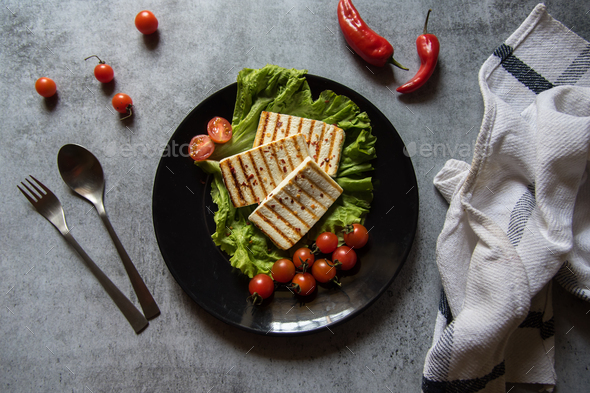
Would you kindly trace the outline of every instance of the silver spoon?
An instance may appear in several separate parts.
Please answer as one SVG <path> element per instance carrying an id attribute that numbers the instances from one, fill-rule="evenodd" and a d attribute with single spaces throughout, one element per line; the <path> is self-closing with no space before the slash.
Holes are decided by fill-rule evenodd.
<path id="1" fill-rule="evenodd" d="M 123 264 L 135 291 L 146 318 L 150 319 L 159 315 L 160 311 L 156 303 L 120 241 L 115 232 L 106 214 L 103 199 L 105 184 L 103 171 L 99 161 L 90 151 L 79 145 L 67 144 L 60 149 L 57 160 L 59 171 L 64 182 L 75 192 L 93 204 L 107 229 L 122 260 Z"/>

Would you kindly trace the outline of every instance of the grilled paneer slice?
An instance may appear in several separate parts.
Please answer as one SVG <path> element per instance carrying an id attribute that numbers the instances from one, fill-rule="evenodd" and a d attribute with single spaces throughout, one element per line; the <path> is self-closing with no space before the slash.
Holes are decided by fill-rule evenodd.
<path id="1" fill-rule="evenodd" d="M 296 244 L 326 212 L 333 203 L 342 193 L 342 188 L 319 167 L 312 158 L 308 157 L 275 188 L 254 211 L 248 218 L 259 228 L 280 248 L 286 250 Z"/>
<path id="2" fill-rule="evenodd" d="M 305 139 L 300 133 L 250 150 L 221 160 L 220 165 L 225 185 L 229 192 L 230 197 L 235 207 L 247 206 L 261 201 L 309 155 Z"/>
<path id="3" fill-rule="evenodd" d="M 292 135 L 302 133 L 308 144 L 310 155 L 319 166 L 329 175 L 334 177 L 337 172 L 345 136 L 344 130 L 333 125 L 318 121 L 299 117 L 270 112 L 262 111 L 259 122 L 256 137 L 254 143 L 254 147 L 260 146 Z"/>

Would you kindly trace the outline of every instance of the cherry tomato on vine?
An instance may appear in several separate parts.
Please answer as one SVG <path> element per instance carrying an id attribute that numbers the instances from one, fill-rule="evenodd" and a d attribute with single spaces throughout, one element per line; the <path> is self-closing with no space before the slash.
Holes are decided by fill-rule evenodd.
<path id="1" fill-rule="evenodd" d="M 208 123 L 207 127 L 207 131 L 209 135 L 215 143 L 222 144 L 226 143 L 231 139 L 232 135 L 232 127 L 230 123 L 224 118 L 220 117 L 213 117 Z"/>
<path id="2" fill-rule="evenodd" d="M 119 93 L 114 96 L 112 100 L 112 104 L 115 110 L 121 113 L 125 113 L 129 116 L 120 119 L 122 120 L 126 119 L 132 115 L 132 108 L 133 104 L 132 100 L 129 95 L 123 93 Z"/>
<path id="3" fill-rule="evenodd" d="M 325 232 L 320 234 L 316 240 L 316 244 L 319 249 L 322 253 L 328 254 L 333 252 L 337 248 L 338 244 L 338 240 L 337 236 L 333 233 L 329 232 Z"/>
<path id="4" fill-rule="evenodd" d="M 297 273 L 292 281 L 292 287 L 294 291 L 297 295 L 304 296 L 310 295 L 316 287 L 316 280 L 311 274 L 306 272 L 307 273 Z"/>
<path id="5" fill-rule="evenodd" d="M 45 77 L 41 77 L 36 81 L 35 86 L 37 93 L 46 98 L 53 96 L 57 92 L 56 83 L 52 79 Z"/>
<path id="6" fill-rule="evenodd" d="M 311 271 L 314 278 L 319 282 L 324 283 L 328 282 L 334 278 L 336 274 L 336 269 L 330 261 L 326 259 L 318 259 L 313 266 Z"/>
<path id="7" fill-rule="evenodd" d="M 142 34 L 147 35 L 154 33 L 158 27 L 158 21 L 154 14 L 151 11 L 145 10 L 137 14 L 135 18 L 135 26 Z"/>
<path id="8" fill-rule="evenodd" d="M 292 280 L 295 275 L 295 267 L 292 261 L 285 259 L 278 259 L 273 265 L 271 269 L 272 277 L 273 275 L 274 280 L 280 283 L 288 283 Z"/>
<path id="9" fill-rule="evenodd" d="M 353 268 L 356 264 L 357 260 L 357 256 L 354 250 L 347 246 L 340 246 L 332 253 L 332 259 L 335 263 L 337 261 L 341 263 L 340 269 L 345 270 L 349 270 Z"/>
<path id="10" fill-rule="evenodd" d="M 369 237 L 367 229 L 363 225 L 359 224 L 354 224 L 346 227 L 343 235 L 345 243 L 350 247 L 357 249 L 363 247 L 368 241 Z"/>
<path id="11" fill-rule="evenodd" d="M 209 136 L 204 134 L 193 137 L 189 144 L 189 154 L 192 159 L 196 161 L 202 161 L 207 159 L 215 150 L 215 146 L 213 142 Z"/>
<path id="12" fill-rule="evenodd" d="M 315 260 L 315 256 L 309 248 L 298 248 L 293 255 L 293 263 L 296 268 L 300 268 L 303 263 L 307 263 L 307 267 L 309 268 L 313 265 Z"/>
<path id="13" fill-rule="evenodd" d="M 99 82 L 104 83 L 108 83 L 113 80 L 114 76 L 114 72 L 111 66 L 107 64 L 103 61 L 96 55 L 89 56 L 85 60 L 95 57 L 99 60 L 99 64 L 95 67 L 94 72 L 95 77 Z"/>

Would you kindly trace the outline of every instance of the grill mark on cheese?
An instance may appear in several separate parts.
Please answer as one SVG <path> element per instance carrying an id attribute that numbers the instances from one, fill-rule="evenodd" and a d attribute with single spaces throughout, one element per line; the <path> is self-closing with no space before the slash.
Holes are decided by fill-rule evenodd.
<path id="1" fill-rule="evenodd" d="M 237 191 L 238 195 L 240 201 L 243 201 L 243 203 L 246 203 L 246 201 L 240 187 L 235 170 L 235 169 L 230 161 L 229 165 L 230 173 L 234 184 Z"/>
<path id="2" fill-rule="evenodd" d="M 262 111 L 260 120 L 254 145 L 256 147 L 301 133 L 306 140 L 310 153 L 318 165 L 331 176 L 336 176 L 339 165 L 342 145 L 344 141 L 343 130 L 331 124 L 310 119 L 270 112 Z M 287 127 L 282 131 L 284 125 L 283 122 L 287 122 Z M 274 120 L 274 127 L 270 127 Z M 314 137 L 320 137 L 313 141 Z M 329 142 L 324 140 L 330 138 Z"/>
<path id="3" fill-rule="evenodd" d="M 264 163 L 264 167 L 268 177 L 270 181 L 270 184 L 273 189 L 276 187 L 276 183 L 275 183 L 267 161 L 266 158 L 265 154 L 262 154 L 263 152 L 261 154 L 262 159 Z"/>
<path id="4" fill-rule="evenodd" d="M 288 163 L 289 164 L 288 171 L 289 173 L 295 169 L 296 165 L 293 164 L 290 154 L 286 154 Z M 291 148 L 295 148 L 295 149 L 298 153 L 296 154 L 299 154 L 300 148 L 299 150 L 299 146 L 296 141 L 292 140 L 288 142 L 289 147 Z M 289 117 L 289 123 L 290 121 L 291 117 L 290 119 Z M 285 150 L 287 150 L 287 149 L 285 146 Z"/>
<path id="5" fill-rule="evenodd" d="M 335 200 L 328 193 L 310 179 L 309 180 L 306 176 L 305 180 L 308 182 L 322 194 L 325 196 L 327 196 L 326 200 L 330 201 L 330 206 Z M 306 192 L 305 192 L 308 197 L 323 208 L 327 210 L 329 207 L 329 205 L 327 206 L 319 200 L 312 196 Z"/>
<path id="6" fill-rule="evenodd" d="M 325 213 L 333 202 L 341 195 L 342 189 L 332 178 L 327 175 L 311 157 L 306 157 L 289 176 L 282 181 L 250 216 L 249 219 L 261 229 L 280 249 L 288 249 L 297 243 Z M 303 139 L 299 137 L 299 143 L 303 143 Z"/>
<path id="7" fill-rule="evenodd" d="M 318 158 L 319 161 L 320 157 L 321 149 L 321 144 L 323 143 L 325 128 L 326 130 L 326 125 L 327 124 L 323 123 L 321 133 L 316 145 L 316 154 Z"/>
<path id="8" fill-rule="evenodd" d="M 262 187 L 262 190 L 265 196 L 269 194 L 267 192 L 259 172 L 258 167 L 258 166 L 251 151 L 246 151 L 248 152 L 245 152 L 250 159 L 251 162 L 254 168 L 256 180 L 258 184 Z M 255 192 L 256 199 L 258 199 L 258 195 L 257 197 Z"/>
<path id="9" fill-rule="evenodd" d="M 261 144 L 263 139 L 264 139 L 264 132 L 266 128 L 268 123 L 269 113 L 264 111 L 261 114 L 261 121 L 259 122 L 259 126 L 257 132 L 256 140 L 255 141 L 254 146 L 257 146 Z"/>
<path id="10" fill-rule="evenodd" d="M 310 168 L 310 170 L 322 177 L 324 178 L 324 179 L 329 185 L 331 181 L 333 181 L 329 175 L 327 175 L 327 173 L 322 170 L 320 171 L 316 171 Z M 333 199 L 328 191 L 326 191 L 322 190 L 322 193 L 326 196 L 335 201 L 337 198 Z"/>
<path id="11" fill-rule="evenodd" d="M 326 169 L 328 169 L 328 165 L 332 158 L 333 154 L 334 146 L 337 136 L 335 129 L 332 129 L 332 136 L 331 140 L 330 145 L 328 156 L 329 161 L 327 162 L 326 163 Z"/>
<path id="12" fill-rule="evenodd" d="M 298 211 L 305 210 L 312 216 L 314 220 L 318 221 L 320 217 L 319 217 L 315 214 L 311 208 L 308 208 L 301 202 L 298 200 L 300 199 L 295 196 L 293 196 L 286 188 L 281 191 L 288 195 L 292 199 L 298 203 L 294 204 L 300 209 L 296 211 L 295 209 L 294 214 L 297 218 L 299 215 Z M 306 195 L 309 199 L 315 201 L 315 199 L 308 194 L 308 193 L 303 190 L 298 190 L 298 193 Z M 301 186 L 294 182 L 293 186 L 297 187 Z"/>
<path id="13" fill-rule="evenodd" d="M 238 189 L 242 188 L 243 185 L 244 189 L 244 197 L 248 196 L 245 194 L 250 194 L 253 198 L 251 199 L 255 199 L 255 194 L 254 194 L 248 178 L 246 175 L 246 172 L 240 155 L 236 156 L 238 162 L 240 166 L 240 168 L 244 177 L 244 181 L 240 186 Z M 244 198 L 246 200 L 248 199 Z"/>
<path id="14" fill-rule="evenodd" d="M 262 209 L 260 211 L 259 215 L 269 220 L 269 217 L 261 212 L 265 211 L 265 210 L 271 213 L 270 215 L 274 216 L 274 218 L 282 222 L 285 226 L 287 228 L 296 233 L 298 232 L 296 228 L 283 217 L 267 205 Z M 273 224 L 270 224 L 276 231 L 282 235 L 282 237 L 287 239 L 290 244 L 294 244 L 290 238 L 284 237 L 289 235 L 283 231 Z"/>
<path id="15" fill-rule="evenodd" d="M 276 116 L 274 129 L 272 130 L 272 134 L 267 143 L 275 140 L 275 137 L 277 132 L 278 124 L 280 121 L 280 114 L 277 114 Z"/>
<path id="16" fill-rule="evenodd" d="M 229 163 L 227 162 L 221 162 L 220 164 L 220 168 L 222 172 L 222 176 L 225 173 L 229 173 L 223 178 L 231 184 L 226 184 L 226 188 L 228 188 L 229 194 L 233 204 L 239 203 L 239 201 L 235 201 L 233 196 L 233 192 L 229 189 L 231 188 L 235 189 L 235 183 L 229 167 Z"/>
<path id="17" fill-rule="evenodd" d="M 303 226 L 309 228 L 307 229 L 311 229 L 311 226 L 300 217 L 298 213 L 296 213 L 296 211 L 291 209 L 289 206 L 284 203 L 280 201 L 277 201 L 276 198 L 272 200 L 275 201 L 285 209 L 291 213 L 297 220 L 303 224 Z M 286 191 L 284 192 L 287 194 L 288 194 Z"/>
<path id="18" fill-rule="evenodd" d="M 265 216 L 260 213 L 261 212 L 256 212 L 255 215 L 257 217 L 263 221 L 277 233 L 284 241 L 290 245 L 289 247 L 295 244 L 295 243 L 290 239 L 277 227 Z M 272 239 L 273 237 L 268 234 L 262 227 L 259 227 L 264 233 Z"/>
<path id="19" fill-rule="evenodd" d="M 290 229 L 292 232 L 299 233 L 301 230 L 301 228 L 296 228 L 281 215 L 273 209 L 269 208 L 268 204 L 265 206 L 266 210 L 270 211 L 275 217 L 275 218 L 279 220 L 284 224 L 286 228 Z M 277 228 L 275 229 L 283 234 L 288 235 L 283 231 L 282 231 Z M 291 240 L 289 238 L 289 242 L 293 244 Z"/>
<path id="20" fill-rule="evenodd" d="M 268 145 L 272 151 L 272 155 L 277 165 L 277 167 L 281 173 L 282 175 L 281 174 L 282 179 L 278 179 L 280 180 L 274 182 L 274 187 L 275 187 L 279 184 L 281 180 L 285 178 L 284 172 L 280 162 L 277 156 L 277 153 L 274 147 L 274 145 Z"/>

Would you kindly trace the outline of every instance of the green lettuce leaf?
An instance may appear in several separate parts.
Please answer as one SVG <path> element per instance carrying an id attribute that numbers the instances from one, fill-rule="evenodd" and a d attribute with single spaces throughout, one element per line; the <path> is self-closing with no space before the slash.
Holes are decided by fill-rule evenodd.
<path id="1" fill-rule="evenodd" d="M 305 78 L 306 70 L 287 69 L 272 65 L 268 65 L 261 69 L 244 69 L 238 74 L 236 103 L 232 120 L 233 135 L 230 142 L 216 147 L 214 154 L 208 160 L 195 163 L 206 172 L 213 175 L 211 195 L 217 209 L 214 216 L 216 231 L 212 236 L 214 243 L 230 256 L 230 263 L 250 277 L 260 273 L 269 274 L 271 266 L 277 259 L 288 257 L 288 252 L 277 248 L 267 236 L 247 219 L 256 206 L 235 208 L 224 185 L 218 161 L 226 157 L 243 152 L 252 148 L 261 111 L 276 112 L 318 120 L 337 125 L 345 131 L 346 135 L 338 173 L 335 179 L 345 192 L 297 245 L 309 244 L 321 233 L 327 231 L 338 233 L 347 225 L 354 223 L 362 223 L 369 210 L 373 195 L 372 178 L 366 173 L 373 170 L 370 161 L 376 157 L 376 138 L 371 132 L 370 120 L 365 112 L 361 113 L 357 105 L 348 98 L 327 90 L 322 92 L 317 100 L 313 100 L 310 88 Z"/>

